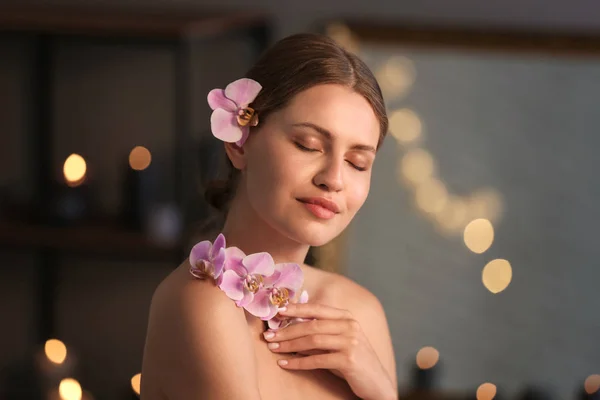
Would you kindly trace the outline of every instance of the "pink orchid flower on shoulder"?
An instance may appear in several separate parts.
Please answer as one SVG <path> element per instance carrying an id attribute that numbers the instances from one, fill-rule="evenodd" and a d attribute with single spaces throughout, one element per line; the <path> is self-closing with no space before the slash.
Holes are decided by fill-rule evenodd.
<path id="1" fill-rule="evenodd" d="M 299 322 L 309 321 L 311 319 L 307 319 L 298 317 L 293 318 L 283 317 L 278 314 L 268 321 L 268 325 L 270 330 L 276 330 L 281 329 Z M 303 290 L 299 298 L 298 303 L 300 304 L 304 304 L 308 302 L 309 296 L 306 290 Z"/>
<path id="2" fill-rule="evenodd" d="M 227 262 L 223 277 L 219 285 L 220 289 L 224 291 L 228 297 L 235 301 L 237 306 L 245 308 L 252 313 L 248 308 L 253 301 L 257 292 L 263 287 L 264 280 L 275 272 L 275 264 L 270 254 L 265 252 L 252 254 L 247 256 L 237 247 L 231 247 L 226 250 L 227 256 Z"/>
<path id="3" fill-rule="evenodd" d="M 190 272 L 195 278 L 202 279 L 210 278 L 214 279 L 218 282 L 220 282 L 226 259 L 226 242 L 223 234 L 219 234 L 217 238 L 215 239 L 214 244 L 207 240 L 197 243 L 191 250 L 189 258 L 190 266 Z"/>
<path id="4" fill-rule="evenodd" d="M 252 103 L 262 88 L 260 84 L 252 79 L 242 78 L 231 83 L 224 89 L 214 89 L 209 92 L 207 99 L 209 105 L 213 111 L 211 118 L 211 129 L 214 136 L 223 141 L 231 143 L 235 142 L 239 146 L 243 146 L 249 134 L 250 126 L 256 126 L 258 122 L 258 117 L 249 104 Z"/>
<path id="5" fill-rule="evenodd" d="M 278 309 L 287 305 L 290 299 L 294 298 L 301 287 L 303 283 L 303 273 L 299 265 L 294 263 L 283 263 L 275 265 L 275 270 L 271 276 L 264 278 L 263 287 L 255 296 L 253 302 L 246 306 L 247 310 L 254 315 L 259 317 L 263 320 L 269 320 L 277 315 Z"/>

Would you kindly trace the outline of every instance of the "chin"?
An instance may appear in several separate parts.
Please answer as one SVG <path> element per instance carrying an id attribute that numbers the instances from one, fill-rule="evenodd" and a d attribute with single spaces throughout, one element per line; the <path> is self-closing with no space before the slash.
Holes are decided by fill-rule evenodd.
<path id="1" fill-rule="evenodd" d="M 308 221 L 303 219 L 294 223 L 288 225 L 286 230 L 287 236 L 300 243 L 315 247 L 323 246 L 328 243 L 340 234 L 343 229 L 339 228 L 338 224 L 315 222 L 317 221 Z"/>

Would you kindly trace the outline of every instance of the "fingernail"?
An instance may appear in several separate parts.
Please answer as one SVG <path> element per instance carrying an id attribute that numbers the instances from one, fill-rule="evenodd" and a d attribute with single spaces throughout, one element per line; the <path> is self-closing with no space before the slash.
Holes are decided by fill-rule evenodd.
<path id="1" fill-rule="evenodd" d="M 278 364 L 281 366 L 284 366 L 288 364 L 288 361 L 284 359 L 280 359 L 282 360 L 278 360 Z"/>
<path id="2" fill-rule="evenodd" d="M 287 309 L 287 307 L 282 307 L 278 309 L 278 312 L 285 312 Z"/>
<path id="3" fill-rule="evenodd" d="M 263 334 L 265 339 L 270 339 L 274 337 L 275 335 L 275 333 L 273 332 L 265 331 Z"/>
<path id="4" fill-rule="evenodd" d="M 276 349 L 280 347 L 280 344 L 278 343 L 268 343 L 268 348 L 274 350 L 272 349 Z"/>

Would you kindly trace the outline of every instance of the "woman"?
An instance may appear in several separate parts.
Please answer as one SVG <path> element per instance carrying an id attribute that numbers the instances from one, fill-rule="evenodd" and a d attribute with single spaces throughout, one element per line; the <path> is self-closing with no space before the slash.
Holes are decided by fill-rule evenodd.
<path id="1" fill-rule="evenodd" d="M 212 90 L 207 99 L 212 109 L 211 124 L 214 136 L 223 141 L 230 167 L 228 182 L 209 191 L 209 201 L 226 213 L 222 234 L 214 241 L 197 244 L 188 259 L 159 285 L 152 299 L 142 372 L 142 399 L 225 399 L 229 400 L 312 399 L 351 399 L 385 400 L 398 398 L 393 349 L 383 308 L 373 294 L 345 277 L 303 265 L 309 246 L 321 246 L 342 233 L 367 198 L 374 159 L 387 131 L 387 118 L 380 88 L 366 65 L 325 36 L 303 33 L 283 39 L 266 52 L 244 78 L 231 84 L 224 90 Z M 289 274 L 288 285 L 281 283 Z"/>

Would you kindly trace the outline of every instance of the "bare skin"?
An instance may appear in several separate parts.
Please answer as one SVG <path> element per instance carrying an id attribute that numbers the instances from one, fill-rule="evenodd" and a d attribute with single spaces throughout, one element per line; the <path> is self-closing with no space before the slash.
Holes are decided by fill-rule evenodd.
<path id="1" fill-rule="evenodd" d="M 324 369 L 300 371 L 288 371 L 278 365 L 277 360 L 298 357 L 287 353 L 275 353 L 268 349 L 263 334 L 266 330 L 263 321 L 240 309 L 218 289 L 213 287 L 211 283 L 194 280 L 188 272 L 189 264 L 185 262 L 161 284 L 153 300 L 150 323 L 151 328 L 147 343 L 142 382 L 142 396 L 143 400 L 187 399 L 198 398 L 279 400 L 283 398 L 291 400 L 312 398 L 317 399 L 354 399 L 358 398 L 343 379 Z M 381 307 L 375 296 L 354 282 L 342 276 L 302 265 L 305 276 L 305 289 L 312 293 L 311 302 L 349 310 L 365 329 L 368 338 L 393 383 L 394 393 L 385 398 L 393 399 L 397 390 L 395 365 L 392 345 L 385 316 Z M 204 311 L 198 304 L 213 296 L 221 299 L 231 323 L 231 329 L 220 330 L 214 348 L 232 343 L 231 350 L 238 352 L 230 361 L 238 372 L 230 381 L 235 388 L 223 388 L 223 392 L 216 397 L 209 397 L 203 394 L 194 396 L 190 391 L 180 391 L 171 386 L 181 383 L 181 376 L 172 378 L 163 365 L 175 363 L 177 358 L 182 363 L 192 362 L 186 367 L 204 369 L 200 363 L 205 359 L 219 359 L 219 354 L 207 357 L 199 355 L 206 351 L 195 336 L 194 325 L 211 324 L 210 317 L 184 322 L 189 318 Z M 197 378 L 190 376 L 189 389 L 202 393 L 204 384 L 199 374 Z M 205 325 L 200 331 L 207 332 L 211 328 Z M 159 322 L 171 320 L 169 325 Z M 184 302 L 190 309 L 180 306 Z M 182 336 L 189 339 L 182 343 Z M 187 331 L 183 335 L 179 328 Z M 182 357 L 176 356 L 182 353 L 187 355 Z M 226 386 L 229 379 L 221 383 Z"/>
<path id="2" fill-rule="evenodd" d="M 334 238 L 347 227 L 368 196 L 372 168 L 379 139 L 379 123 L 370 105 L 361 95 L 346 87 L 335 85 L 319 85 L 297 94 L 286 107 L 272 114 L 252 132 L 242 148 L 227 142 L 225 149 L 233 166 L 241 172 L 238 189 L 229 209 L 223 232 L 229 246 L 237 246 L 246 253 L 269 252 L 276 263 L 290 262 L 302 265 L 305 289 L 310 296 L 308 304 L 292 306 L 286 312 L 315 319 L 278 330 L 276 338 L 265 340 L 265 323 L 240 308 L 210 281 L 194 279 L 188 271 L 190 266 L 186 261 L 160 284 L 152 300 L 142 371 L 142 400 L 212 399 L 217 400 L 324 399 L 348 399 L 385 400 L 398 398 L 393 350 L 385 315 L 377 298 L 361 286 L 342 276 L 325 272 L 302 264 L 310 246 L 321 246 Z M 312 211 L 303 200 L 314 198 L 325 199 L 337 206 L 334 215 L 326 218 Z M 280 343 L 280 349 L 270 349 L 268 343 Z M 289 362 L 284 366 L 277 364 L 282 358 Z"/>

